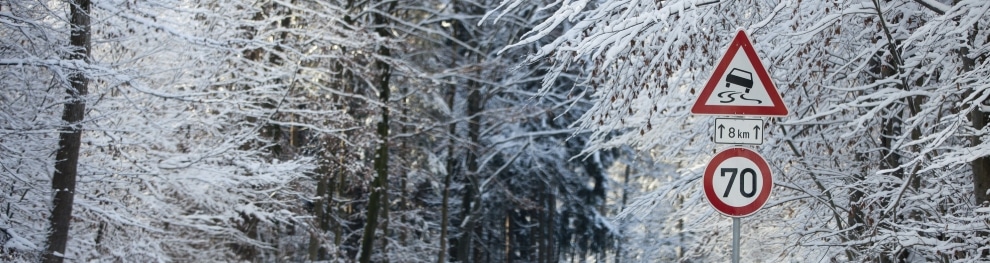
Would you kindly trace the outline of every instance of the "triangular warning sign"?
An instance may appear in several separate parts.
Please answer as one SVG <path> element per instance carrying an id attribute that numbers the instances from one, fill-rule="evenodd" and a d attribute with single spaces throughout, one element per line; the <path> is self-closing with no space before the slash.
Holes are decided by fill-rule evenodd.
<path id="1" fill-rule="evenodd" d="M 748 37 L 743 30 L 739 30 L 726 52 L 719 61 L 713 73 L 691 109 L 691 114 L 714 115 L 774 116 L 788 116 L 788 111 Z"/>

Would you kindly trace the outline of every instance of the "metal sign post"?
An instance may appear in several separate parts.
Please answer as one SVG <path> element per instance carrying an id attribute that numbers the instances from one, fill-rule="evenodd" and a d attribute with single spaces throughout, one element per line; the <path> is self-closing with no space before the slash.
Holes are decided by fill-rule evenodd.
<path id="1" fill-rule="evenodd" d="M 740 237 L 741 219 L 738 217 L 733 217 L 732 236 L 732 263 L 740 263 Z"/>

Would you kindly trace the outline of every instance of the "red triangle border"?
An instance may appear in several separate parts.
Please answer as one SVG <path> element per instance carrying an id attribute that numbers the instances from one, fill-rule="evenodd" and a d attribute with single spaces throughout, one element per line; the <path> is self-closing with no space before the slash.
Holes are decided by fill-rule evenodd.
<path id="1" fill-rule="evenodd" d="M 770 78 L 768 73 L 747 35 L 743 30 L 739 30 L 726 52 L 720 59 L 717 66 L 691 109 L 691 114 L 707 115 L 763 116 L 778 117 L 787 116 L 789 112 L 786 106 L 783 102 L 778 91 Z M 726 106 L 710 105 L 705 104 L 714 91 L 731 62 L 734 57 L 729 57 L 730 54 L 734 56 L 737 55 L 740 48 L 748 58 L 765 89 L 773 106 L 765 106 L 731 105 Z"/>

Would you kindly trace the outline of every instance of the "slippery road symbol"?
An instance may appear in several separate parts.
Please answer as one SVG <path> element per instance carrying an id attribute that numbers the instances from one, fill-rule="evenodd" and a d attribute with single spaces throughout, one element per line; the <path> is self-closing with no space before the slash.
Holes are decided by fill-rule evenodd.
<path id="1" fill-rule="evenodd" d="M 736 100 L 737 98 L 743 100 L 754 101 L 758 104 L 762 104 L 762 100 L 748 98 L 746 97 L 753 85 L 752 73 L 748 71 L 737 68 L 733 68 L 726 76 L 726 88 L 730 88 L 733 84 L 744 88 L 744 92 L 734 91 L 733 90 L 720 92 L 716 95 L 721 98 L 720 103 L 730 103 Z"/>

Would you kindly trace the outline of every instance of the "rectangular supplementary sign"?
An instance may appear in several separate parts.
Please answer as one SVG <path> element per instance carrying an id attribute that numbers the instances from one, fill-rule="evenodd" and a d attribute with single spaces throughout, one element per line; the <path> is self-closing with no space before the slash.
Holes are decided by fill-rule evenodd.
<path id="1" fill-rule="evenodd" d="M 763 143 L 763 119 L 733 118 L 716 118 L 715 121 L 713 138 L 715 143 L 722 144 L 735 144 L 758 145 Z"/>

